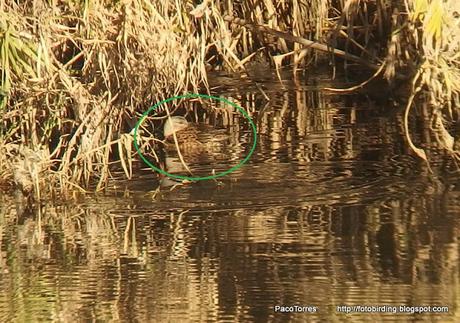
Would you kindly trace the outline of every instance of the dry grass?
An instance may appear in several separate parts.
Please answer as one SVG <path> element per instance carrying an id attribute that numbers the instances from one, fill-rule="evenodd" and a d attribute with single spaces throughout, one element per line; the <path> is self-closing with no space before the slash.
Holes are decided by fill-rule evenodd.
<path id="1" fill-rule="evenodd" d="M 186 14 L 186 2 L 159 2 L 129 1 L 111 6 L 101 2 L 83 2 L 79 4 L 62 4 L 35 2 L 37 6 L 32 7 L 28 4 L 17 5 L 2 1 L 1 8 L 2 91 L 7 95 L 2 101 L 2 128 L 0 140 L 0 148 L 4 152 L 13 150 L 11 145 L 17 148 L 15 156 L 19 156 L 18 147 L 26 146 L 33 152 L 47 152 L 48 157 L 40 162 L 43 170 L 52 167 L 47 183 L 64 190 L 83 184 L 87 186 L 91 180 L 98 179 L 98 188 L 102 188 L 109 175 L 108 166 L 113 156 L 112 148 L 117 144 L 126 169 L 129 174 L 131 140 L 125 135 L 131 126 L 125 120 L 133 120 L 152 102 L 188 90 L 197 90 L 204 78 L 203 38 L 195 33 L 195 26 Z M 0 164 L 3 179 L 13 178 L 14 169 L 4 159 Z M 21 163 L 25 157 L 21 156 L 14 164 Z M 24 171 L 25 182 L 31 179 Z M 21 165 L 27 169 L 30 165 Z"/>
<path id="2" fill-rule="evenodd" d="M 39 193 L 41 188 L 63 191 L 76 188 L 83 190 L 96 181 L 96 189 L 102 189 L 110 176 L 109 165 L 119 159 L 127 176 L 131 176 L 133 155 L 131 130 L 135 122 L 148 107 L 165 98 L 187 92 L 196 92 L 206 84 L 206 65 L 231 70 L 243 70 L 246 63 L 254 58 L 254 53 L 263 53 L 277 64 L 290 63 L 300 67 L 319 58 L 314 46 L 303 46 L 292 37 L 285 38 L 230 23 L 226 17 L 233 16 L 251 23 L 341 49 L 378 67 L 385 61 L 387 78 L 393 78 L 401 70 L 417 76 L 414 82 L 414 92 L 423 87 L 428 88 L 433 106 L 433 119 L 441 140 L 451 147 L 444 120 L 457 114 L 459 86 L 458 51 L 458 20 L 453 13 L 458 5 L 456 1 L 420 0 L 392 6 L 385 0 L 365 1 L 343 0 L 338 1 L 294 0 L 203 1 L 198 7 L 193 1 L 171 1 L 128 0 L 117 2 L 89 1 L 27 1 L 18 3 L 0 0 L 0 49 L 1 53 L 0 106 L 0 178 L 5 182 L 19 184 L 24 191 Z"/>
<path id="3" fill-rule="evenodd" d="M 406 133 L 410 145 L 418 155 L 428 161 L 428 157 L 425 151 L 415 146 L 410 138 L 407 124 L 408 115 L 415 98 L 418 94 L 427 102 L 428 114 L 433 135 L 438 145 L 458 160 L 460 160 L 460 147 L 456 147 L 456 140 L 460 140 L 460 135 L 452 126 L 460 121 L 460 53 L 460 36 L 458 32 L 460 25 L 460 19 L 458 15 L 460 11 L 460 2 L 451 0 L 447 1 L 435 0 L 418 0 L 406 3 L 409 14 L 407 29 L 411 31 L 412 47 L 404 47 L 404 54 L 417 60 L 415 76 L 412 80 L 412 93 L 406 109 Z"/>

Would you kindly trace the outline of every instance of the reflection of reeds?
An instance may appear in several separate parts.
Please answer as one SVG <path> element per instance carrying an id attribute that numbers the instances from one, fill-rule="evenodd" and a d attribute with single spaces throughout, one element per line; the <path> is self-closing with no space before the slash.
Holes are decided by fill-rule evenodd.
<path id="1" fill-rule="evenodd" d="M 342 194 L 342 204 L 326 199 L 319 201 L 305 199 L 294 206 L 291 199 L 272 206 L 252 208 L 234 204 L 232 209 L 218 209 L 179 211 L 170 200 L 153 208 L 149 199 L 135 201 L 136 209 L 131 198 L 106 198 L 93 203 L 89 198 L 78 205 L 44 205 L 40 215 L 32 214 L 22 222 L 14 215 L 12 202 L 0 195 L 0 243 L 2 250 L 0 257 L 2 315 L 16 315 L 26 321 L 34 314 L 66 320 L 75 316 L 104 318 L 141 317 L 147 322 L 153 310 L 157 317 L 189 317 L 205 311 L 202 317 L 225 312 L 226 317 L 243 315 L 260 295 L 278 300 L 281 291 L 296 296 L 299 302 L 308 302 L 314 297 L 322 303 L 347 301 L 351 303 L 363 295 L 374 303 L 391 302 L 404 304 L 416 297 L 424 301 L 443 299 L 443 305 L 451 305 L 451 312 L 458 311 L 453 305 L 457 298 L 458 282 L 458 192 L 449 190 L 433 191 L 428 183 L 417 183 L 431 192 L 410 189 L 393 197 L 381 193 L 382 186 L 367 187 L 361 191 L 362 203 L 349 202 L 350 195 L 337 190 L 332 197 Z M 337 311 L 326 311 L 324 315 L 337 316 Z M 238 291 L 229 295 L 228 290 Z"/>

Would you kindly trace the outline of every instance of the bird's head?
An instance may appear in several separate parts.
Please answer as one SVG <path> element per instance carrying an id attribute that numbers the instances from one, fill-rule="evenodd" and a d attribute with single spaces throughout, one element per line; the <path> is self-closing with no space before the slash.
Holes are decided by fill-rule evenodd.
<path id="1" fill-rule="evenodd" d="M 167 119 L 164 125 L 163 132 L 165 138 L 166 138 L 172 135 L 172 134 L 182 130 L 188 127 L 188 122 L 184 117 L 178 116 L 174 116 Z"/>

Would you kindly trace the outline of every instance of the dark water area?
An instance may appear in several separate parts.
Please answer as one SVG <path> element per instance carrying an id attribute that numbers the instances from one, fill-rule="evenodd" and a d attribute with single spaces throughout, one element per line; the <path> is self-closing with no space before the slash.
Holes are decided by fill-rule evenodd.
<path id="1" fill-rule="evenodd" d="M 324 86 L 342 86 L 343 82 L 333 81 L 325 74 L 297 82 L 286 79 L 282 85 L 271 74 L 252 83 L 220 76 L 212 80 L 213 94 L 224 97 L 242 106 L 251 115 L 258 129 L 258 143 L 253 155 L 243 167 L 219 179 L 174 186 L 163 185 L 159 190 L 160 179 L 140 161 L 135 164 L 135 174 L 131 180 L 124 179 L 121 171 L 115 173 L 106 192 L 77 198 L 73 201 L 52 201 L 31 212 L 22 212 L 15 196 L 0 195 L 0 322 L 64 322 L 79 321 L 124 322 L 417 322 L 460 322 L 459 253 L 460 182 L 458 176 L 435 170 L 432 176 L 421 162 L 411 155 L 404 141 L 402 122 L 391 102 L 365 93 L 341 95 L 321 91 Z M 246 156 L 253 136 L 245 118 L 235 113 L 203 117 L 209 122 L 230 129 L 232 139 L 225 151 L 227 157 L 191 166 L 207 174 L 224 171 Z"/>

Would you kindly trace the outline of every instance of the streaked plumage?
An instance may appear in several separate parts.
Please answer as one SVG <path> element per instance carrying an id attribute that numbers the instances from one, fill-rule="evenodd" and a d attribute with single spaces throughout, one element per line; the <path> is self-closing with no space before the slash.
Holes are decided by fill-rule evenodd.
<path id="1" fill-rule="evenodd" d="M 200 150 L 203 149 L 203 143 L 198 140 L 198 129 L 189 123 L 184 117 L 178 116 L 174 116 L 167 119 L 164 126 L 163 131 L 167 150 L 175 149 L 175 145 L 174 134 L 175 133 L 177 140 L 180 149 L 196 149 Z"/>
<path id="2" fill-rule="evenodd" d="M 163 129 L 166 156 L 165 165 L 166 170 L 172 174 L 177 174 L 190 175 L 187 169 L 180 160 L 173 134 L 176 135 L 178 147 L 184 161 L 192 170 L 194 175 L 200 174 L 201 165 L 212 165 L 215 158 L 222 159 L 224 142 L 229 139 L 228 134 L 223 134 L 221 130 L 214 129 L 213 127 L 204 125 L 196 125 L 188 122 L 184 117 L 177 116 L 166 119 Z"/>
<path id="3" fill-rule="evenodd" d="M 190 123 L 183 117 L 179 116 L 175 116 L 166 120 L 163 130 L 167 150 L 173 149 L 176 150 L 173 133 L 175 133 L 180 150 L 193 150 L 197 151 L 204 150 L 210 152 L 221 146 L 223 142 L 229 139 L 228 133 L 222 133 L 223 130 L 219 130 L 207 125 L 202 124 L 198 125 Z"/>

